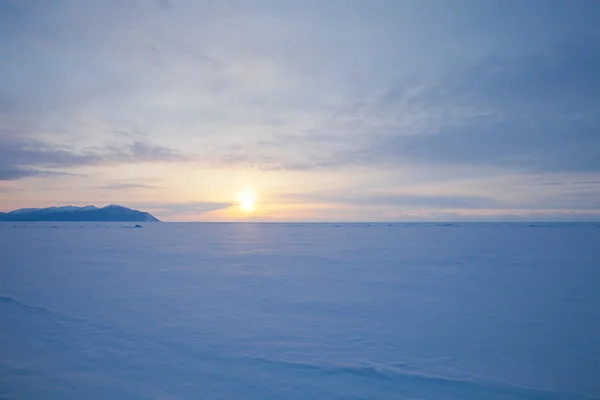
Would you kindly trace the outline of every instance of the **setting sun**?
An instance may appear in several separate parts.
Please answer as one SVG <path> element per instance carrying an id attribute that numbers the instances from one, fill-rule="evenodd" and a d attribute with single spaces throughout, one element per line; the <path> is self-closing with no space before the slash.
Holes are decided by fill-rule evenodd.
<path id="1" fill-rule="evenodd" d="M 241 211 L 245 213 L 252 213 L 255 209 L 255 204 L 257 199 L 254 191 L 250 189 L 242 192 L 238 195 L 238 203 L 239 201 Z"/>

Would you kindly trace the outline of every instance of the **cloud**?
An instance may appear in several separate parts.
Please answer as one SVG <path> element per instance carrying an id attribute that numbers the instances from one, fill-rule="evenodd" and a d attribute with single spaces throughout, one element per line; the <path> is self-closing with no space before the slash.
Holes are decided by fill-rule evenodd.
<path id="1" fill-rule="evenodd" d="M 600 210 L 600 187 L 591 182 L 582 180 L 583 175 L 574 175 L 568 174 L 554 175 L 553 183 L 562 182 L 558 185 L 547 185 L 545 174 L 532 175 L 528 177 L 519 174 L 510 177 L 500 174 L 493 178 L 483 174 L 465 179 L 449 181 L 443 178 L 432 181 L 411 176 L 395 180 L 388 176 L 367 179 L 374 184 L 368 187 L 364 182 L 365 176 L 358 177 L 352 186 L 344 185 L 326 188 L 319 191 L 309 191 L 281 193 L 268 200 L 274 204 L 323 205 L 332 205 L 348 208 L 386 212 L 386 210 L 407 210 L 411 209 L 435 211 L 452 210 L 551 210 Z"/>
<path id="2" fill-rule="evenodd" d="M 336 192 L 323 193 L 301 194 L 283 194 L 277 197 L 278 202 L 287 203 L 320 203 L 367 206 L 375 208 L 382 207 L 394 208 L 395 207 L 407 207 L 440 208 L 464 209 L 477 208 L 496 208 L 501 205 L 495 200 L 483 197 L 471 196 L 440 196 L 379 194 L 361 194 L 343 193 L 346 191 L 341 190 Z"/>
<path id="3" fill-rule="evenodd" d="M 589 181 L 577 181 L 573 183 L 580 184 L 592 184 L 596 185 L 596 184 L 600 185 L 600 180 L 593 180 Z"/>
<path id="4" fill-rule="evenodd" d="M 0 181 L 5 180 L 14 180 L 29 177 L 35 176 L 39 176 L 44 173 L 41 171 L 23 168 L 6 166 L 0 166 Z"/>
<path id="5" fill-rule="evenodd" d="M 128 145 L 110 146 L 99 149 L 99 153 L 104 160 L 108 162 L 119 163 L 152 162 L 177 162 L 190 161 L 191 157 L 178 150 L 162 146 L 152 145 L 148 143 L 140 141 L 136 141 Z"/>
<path id="6" fill-rule="evenodd" d="M 61 132 L 56 143 L 67 143 L 70 137 L 99 138 L 98 130 L 153 132 L 145 139 L 177 140 L 179 148 L 193 148 L 217 166 L 255 168 L 261 170 L 309 170 L 351 165 L 445 164 L 502 165 L 541 170 L 596 170 L 595 158 L 599 87 L 594 72 L 600 68 L 593 18 L 599 6 L 586 1 L 586 13 L 564 4 L 556 4 L 551 12 L 540 15 L 538 7 L 525 4 L 480 5 L 461 0 L 451 6 L 440 1 L 425 4 L 378 1 L 369 4 L 334 2 L 319 8 L 314 2 L 272 8 L 269 2 L 236 2 L 208 7 L 202 2 L 156 0 L 152 2 L 119 2 L 83 6 L 77 1 L 61 1 L 59 14 L 43 3 L 26 2 L 8 7 L 14 15 L 4 21 L 13 35 L 6 48 L 19 48 L 0 79 L 8 124 L 15 129 L 32 124 L 44 131 Z M 128 149 L 116 148 L 109 155 L 96 152 L 117 162 L 147 157 L 176 158 L 182 156 L 141 142 Z M 21 68 L 27 54 L 40 60 L 28 70 Z M 234 25 L 253 35 L 234 35 L 224 27 Z M 84 67 L 73 71 L 71 59 Z M 85 37 L 85 48 L 73 37 Z M 569 152 L 560 153 L 566 143 Z"/>
<path id="7" fill-rule="evenodd" d="M 159 188 L 159 186 L 147 185 L 143 184 L 131 183 L 117 183 L 113 184 L 100 186 L 95 187 L 99 189 L 114 190 L 121 190 L 125 191 L 143 189 L 154 189 Z"/>
<path id="8" fill-rule="evenodd" d="M 25 0 L 0 3 L 0 131 L 0 180 L 58 176 L 92 166 L 102 174 L 102 167 L 129 164 L 190 162 L 196 175 L 209 176 L 215 169 L 224 174 L 249 173 L 275 193 L 278 183 L 269 177 L 300 177 L 299 185 L 313 191 L 324 175 L 335 172 L 340 187 L 353 185 L 356 170 L 371 172 L 374 182 L 363 182 L 359 193 L 377 193 L 402 173 L 427 178 L 428 187 L 477 174 L 467 191 L 427 191 L 445 197 L 372 195 L 359 199 L 330 194 L 321 199 L 361 207 L 413 207 L 503 207 L 505 187 L 485 185 L 495 175 L 545 174 L 549 183 L 555 173 L 589 175 L 592 183 L 600 169 L 600 80 L 595 76 L 600 69 L 599 32 L 600 5 L 597 1 L 553 2 L 551 7 L 532 2 L 509 1 L 494 3 L 462 0 L 419 2 L 372 1 L 286 2 L 274 7 L 270 0 L 220 2 L 183 0 L 81 2 L 76 0 L 53 2 Z M 593 196 L 573 191 L 575 197 L 556 196 L 555 206 L 593 206 Z M 541 185 L 528 191 L 560 192 L 574 183 L 572 178 L 565 183 Z M 115 180 L 88 184 L 108 190 L 136 190 Z M 519 202 L 541 208 L 533 194 Z"/>
<path id="9" fill-rule="evenodd" d="M 169 0 L 154 0 L 155 2 L 158 6 L 159 7 L 164 10 L 171 10 L 174 6 L 173 2 Z"/>
<path id="10" fill-rule="evenodd" d="M 55 171 L 41 170 L 37 169 L 6 166 L 2 166 L 0 162 L 0 181 L 16 180 L 29 177 L 45 177 L 68 176 L 72 176 L 77 174 L 72 174 L 65 172 Z"/>
<path id="11" fill-rule="evenodd" d="M 329 147 L 320 147 L 320 158 L 309 152 L 303 164 L 321 168 L 325 159 L 332 166 L 355 165 L 458 165 L 491 166 L 523 171 L 560 172 L 600 172 L 600 134 L 600 82 L 596 77 L 596 71 L 600 69 L 600 52 L 591 39 L 576 45 L 556 47 L 543 54 L 504 59 L 497 57 L 485 58 L 435 83 L 409 83 L 395 87 L 375 99 L 353 103 L 335 113 L 330 132 L 344 131 L 336 144 L 320 142 Z M 310 149 L 314 141 L 307 137 L 303 147 Z M 285 138 L 278 143 L 285 148 Z"/>
<path id="12" fill-rule="evenodd" d="M 401 165 L 431 165 L 441 167 L 453 165 L 489 166 L 525 172 L 600 172 L 600 137 L 597 133 L 600 126 L 600 86 L 595 71 L 600 70 L 600 54 L 591 38 L 577 43 L 560 44 L 539 52 L 507 57 L 485 56 L 434 80 L 410 80 L 390 87 L 378 96 L 332 105 L 310 115 L 318 119 L 318 125 L 308 130 L 274 132 L 267 137 L 240 140 L 241 144 L 217 146 L 208 156 L 216 166 L 255 168 L 261 170 L 286 170 L 305 171 L 358 165 L 391 168 Z"/>
<path id="13" fill-rule="evenodd" d="M 100 165 L 113 165 L 148 162 L 183 162 L 191 160 L 191 157 L 177 150 L 166 147 L 153 145 L 139 141 L 124 145 L 90 148 L 78 151 L 68 147 L 55 145 L 36 140 L 6 140 L 0 142 L 0 180 L 14 180 L 29 177 L 37 177 L 61 175 L 71 175 L 63 170 L 81 166 Z"/>
<path id="14" fill-rule="evenodd" d="M 200 215 L 221 209 L 225 209 L 234 205 L 233 203 L 227 202 L 193 202 L 177 203 L 155 202 L 136 202 L 131 204 L 139 208 L 152 211 L 161 216 L 167 217 L 181 215 Z"/>

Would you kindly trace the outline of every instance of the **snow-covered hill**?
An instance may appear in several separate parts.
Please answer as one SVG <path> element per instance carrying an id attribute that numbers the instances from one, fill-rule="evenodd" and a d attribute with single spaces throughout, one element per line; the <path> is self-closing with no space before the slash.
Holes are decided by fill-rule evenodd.
<path id="1" fill-rule="evenodd" d="M 41 208 L 25 208 L 16 210 L 6 213 L 0 213 L 0 221 L 109 221 L 154 222 L 160 221 L 149 213 L 131 209 L 118 205 L 111 205 L 101 208 L 91 205 L 80 207 L 68 205 L 68 206 Z"/>

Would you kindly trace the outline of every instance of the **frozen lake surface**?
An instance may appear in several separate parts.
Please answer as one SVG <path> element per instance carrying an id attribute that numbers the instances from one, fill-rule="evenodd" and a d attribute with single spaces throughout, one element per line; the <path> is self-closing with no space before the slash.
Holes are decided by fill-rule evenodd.
<path id="1" fill-rule="evenodd" d="M 143 229 L 125 229 L 135 224 L 79 223 L 0 223 L 0 399 L 509 399 L 600 399 L 600 227 L 596 224 L 463 224 L 442 227 L 437 224 L 222 224 L 145 223 Z"/>

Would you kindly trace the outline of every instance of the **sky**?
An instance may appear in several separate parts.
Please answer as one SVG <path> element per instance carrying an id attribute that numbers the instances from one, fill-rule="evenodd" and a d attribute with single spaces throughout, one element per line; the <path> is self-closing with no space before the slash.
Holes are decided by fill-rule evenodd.
<path id="1" fill-rule="evenodd" d="M 0 0 L 0 210 L 59 205 L 118 204 L 150 212 L 165 221 L 600 221 L 600 0 L 451 0 L 309 0 L 305 1 L 103 0 Z"/>

